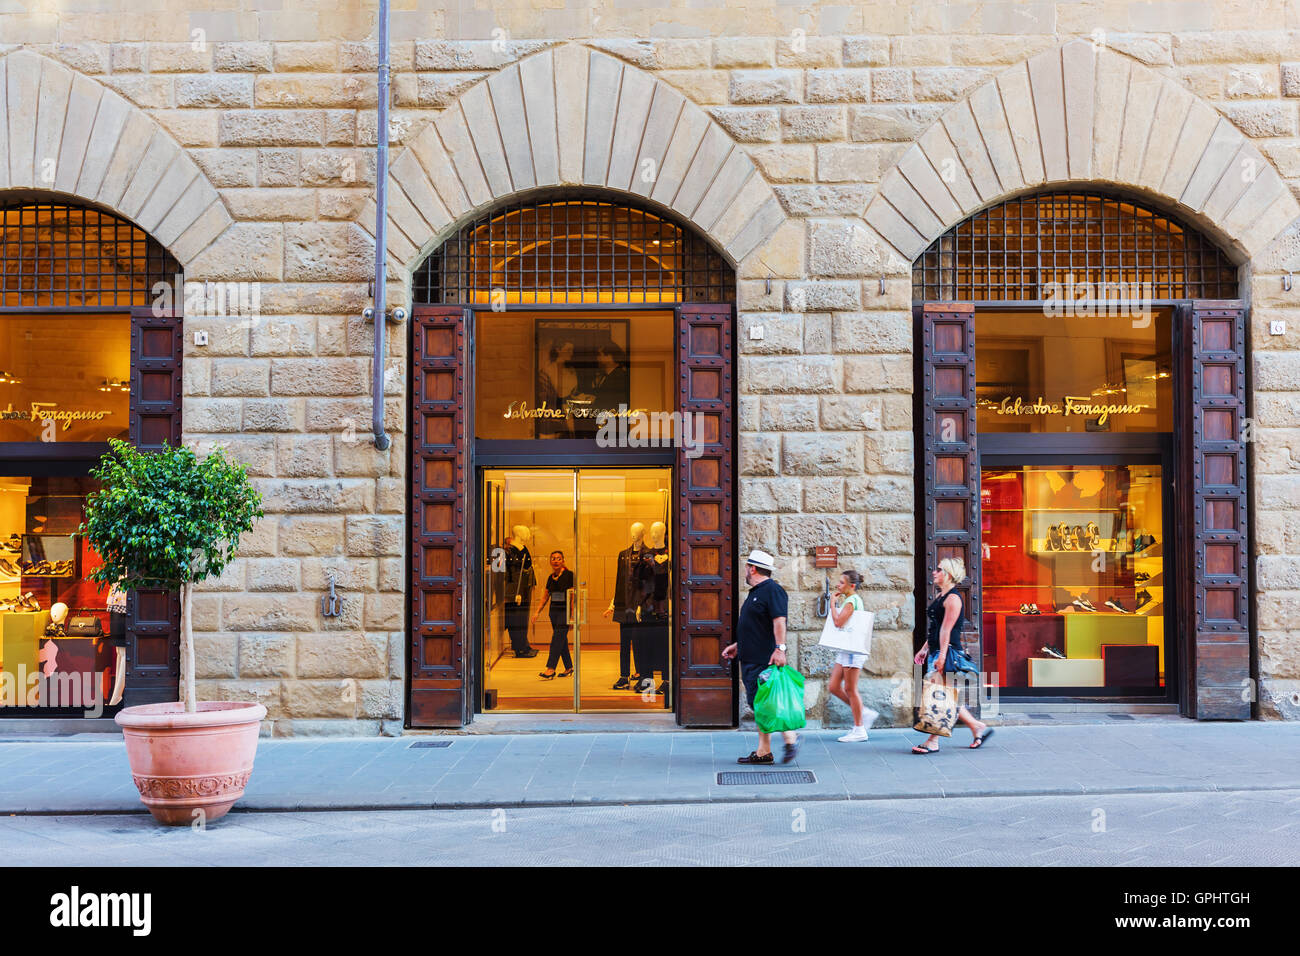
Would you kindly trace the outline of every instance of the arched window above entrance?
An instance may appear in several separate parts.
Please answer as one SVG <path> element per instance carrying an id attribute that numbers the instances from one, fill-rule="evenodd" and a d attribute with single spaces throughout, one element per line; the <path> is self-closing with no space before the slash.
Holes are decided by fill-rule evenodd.
<path id="1" fill-rule="evenodd" d="M 163 246 L 131 222 L 106 211 L 73 204 L 19 200 L 0 203 L 0 260 L 4 261 L 0 281 L 0 310 L 55 309 L 114 309 L 151 304 L 156 282 L 174 283 L 182 268 Z"/>
<path id="2" fill-rule="evenodd" d="M 635 202 L 575 194 L 516 202 L 476 217 L 451 236 L 417 268 L 414 278 L 414 302 L 426 304 L 579 305 L 615 305 L 681 302 L 722 303 L 735 301 L 735 279 L 731 266 L 707 241 L 665 216 Z"/>
<path id="3" fill-rule="evenodd" d="M 913 272 L 914 299 L 918 301 L 1043 301 L 1051 299 L 1131 299 L 1154 300 L 1235 298 L 1239 293 L 1237 268 L 1211 240 L 1176 218 L 1125 199 L 1077 191 L 1023 195 L 980 211 L 940 236 L 915 262 Z"/>

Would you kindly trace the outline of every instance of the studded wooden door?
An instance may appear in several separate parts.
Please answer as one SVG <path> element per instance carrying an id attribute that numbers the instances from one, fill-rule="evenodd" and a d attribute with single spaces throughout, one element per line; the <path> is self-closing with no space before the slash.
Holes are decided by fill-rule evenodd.
<path id="1" fill-rule="evenodd" d="M 409 722 L 412 727 L 460 727 L 466 719 L 464 632 L 467 582 L 466 559 L 468 519 L 466 497 L 466 419 L 465 378 L 468 361 L 467 348 L 468 312 L 460 307 L 417 306 L 413 309 L 411 474 L 412 488 L 411 543 Z"/>
<path id="2" fill-rule="evenodd" d="M 1190 414 L 1183 419 L 1190 431 L 1181 445 L 1190 451 L 1190 492 L 1187 503 L 1193 538 L 1187 551 L 1192 563 L 1190 672 L 1195 677 L 1189 690 L 1194 694 L 1194 716 L 1201 719 L 1250 719 L 1252 699 L 1249 618 L 1246 422 L 1247 416 L 1245 374 L 1246 312 L 1243 302 L 1197 300 L 1190 309 Z"/>
<path id="3" fill-rule="evenodd" d="M 685 726 L 731 726 L 734 721 L 734 696 L 730 662 L 721 659 L 721 651 L 733 640 L 736 547 L 733 490 L 734 435 L 733 311 L 730 305 L 691 305 L 678 307 L 679 406 L 685 421 L 689 421 L 691 442 L 678 445 L 675 535 L 678 551 L 676 565 L 682 569 L 677 590 L 678 721 Z"/>
<path id="4" fill-rule="evenodd" d="M 182 440 L 181 410 L 183 338 L 182 317 L 171 313 L 157 314 L 149 306 L 131 310 L 131 374 L 129 440 L 139 449 L 158 450 L 165 444 L 176 447 Z M 126 626 L 126 676 L 123 704 L 127 706 L 176 700 L 178 695 L 180 602 L 178 593 L 162 589 L 141 589 L 128 594 Z"/>
<path id="5" fill-rule="evenodd" d="M 980 480 L 976 428 L 974 309 L 971 303 L 927 303 L 920 312 L 922 369 L 918 407 L 922 418 L 922 445 L 917 454 L 923 466 L 924 562 L 917 592 L 929 594 L 929 575 L 944 558 L 957 557 L 965 563 L 967 580 L 957 588 L 964 601 L 966 624 L 963 641 L 968 652 L 978 663 L 981 597 Z M 938 635 L 926 634 L 933 650 Z"/>

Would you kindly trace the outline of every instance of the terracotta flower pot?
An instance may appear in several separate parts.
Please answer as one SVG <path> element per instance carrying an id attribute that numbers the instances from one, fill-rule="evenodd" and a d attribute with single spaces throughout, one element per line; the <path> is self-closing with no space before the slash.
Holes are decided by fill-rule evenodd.
<path id="1" fill-rule="evenodd" d="M 116 722 L 123 728 L 129 764 L 142 801 L 158 821 L 167 825 L 189 825 L 198 817 L 194 811 L 201 810 L 206 823 L 225 815 L 242 795 L 253 768 L 261 721 L 268 713 L 263 705 L 244 702 L 198 702 L 196 713 L 186 713 L 180 701 L 127 707 L 116 715 Z"/>

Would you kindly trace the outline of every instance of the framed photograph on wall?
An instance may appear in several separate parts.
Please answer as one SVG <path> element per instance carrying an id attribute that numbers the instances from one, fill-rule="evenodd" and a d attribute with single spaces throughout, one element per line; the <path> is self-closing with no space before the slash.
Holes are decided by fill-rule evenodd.
<path id="1" fill-rule="evenodd" d="M 563 417 L 538 417 L 534 425 L 535 438 L 595 438 L 600 426 L 600 416 L 630 404 L 629 319 L 543 318 L 536 321 L 535 409 L 562 410 Z"/>

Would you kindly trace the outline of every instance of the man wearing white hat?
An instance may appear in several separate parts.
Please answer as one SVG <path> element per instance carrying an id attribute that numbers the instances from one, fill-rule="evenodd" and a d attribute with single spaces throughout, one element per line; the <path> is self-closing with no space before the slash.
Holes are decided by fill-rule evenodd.
<path id="1" fill-rule="evenodd" d="M 786 642 L 788 598 L 783 588 L 773 580 L 774 558 L 765 551 L 755 550 L 750 553 L 745 566 L 745 582 L 750 591 L 740 611 L 735 642 L 721 651 L 725 659 L 739 658 L 742 679 L 752 708 L 757 691 L 759 674 L 770 665 L 786 665 Z M 770 743 L 770 734 L 760 732 L 758 749 L 737 760 L 742 764 L 772 764 L 774 760 Z M 786 730 L 783 762 L 788 763 L 795 758 L 799 746 L 796 732 Z"/>

